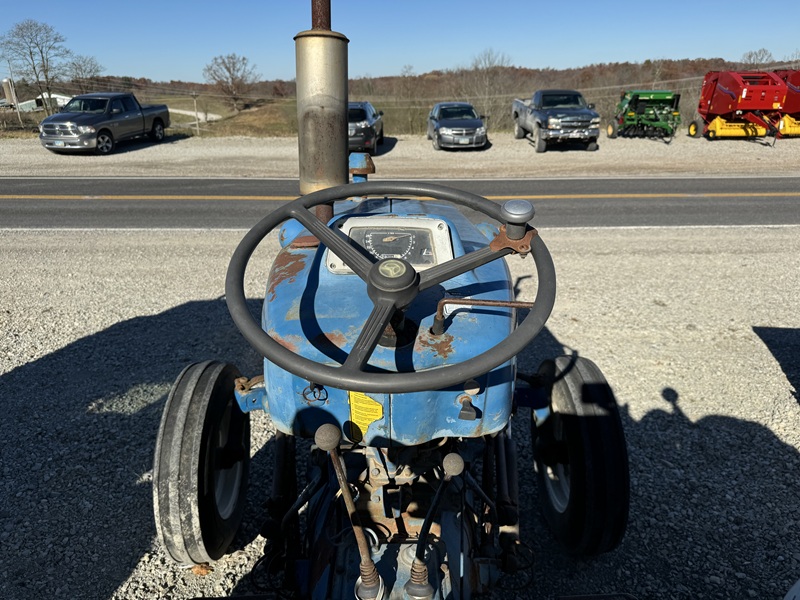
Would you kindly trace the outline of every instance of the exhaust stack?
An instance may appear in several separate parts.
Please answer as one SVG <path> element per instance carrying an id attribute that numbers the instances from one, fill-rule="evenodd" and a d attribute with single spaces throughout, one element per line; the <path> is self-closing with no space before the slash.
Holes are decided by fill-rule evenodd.
<path id="1" fill-rule="evenodd" d="M 347 47 L 349 40 L 342 34 L 330 30 L 330 0 L 312 0 L 312 29 L 298 33 L 294 39 L 296 43 L 296 73 L 300 194 L 306 194 L 348 182 L 348 158 L 347 113 L 348 96 Z"/>

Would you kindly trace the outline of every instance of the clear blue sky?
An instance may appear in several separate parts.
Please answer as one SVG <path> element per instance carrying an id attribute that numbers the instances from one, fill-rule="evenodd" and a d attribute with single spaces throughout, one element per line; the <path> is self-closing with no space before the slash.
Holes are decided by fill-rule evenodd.
<path id="1" fill-rule="evenodd" d="M 512 65 L 533 68 L 565 68 L 612 62 L 642 62 L 647 59 L 720 58 L 736 61 L 746 52 L 766 47 L 778 61 L 800 50 L 800 36 L 786 24 L 800 22 L 800 2 L 791 1 L 765 12 L 764 5 L 742 0 L 678 0 L 645 3 L 637 2 L 570 0 L 566 2 L 461 0 L 454 2 L 411 0 L 331 0 L 333 29 L 349 37 L 349 77 L 398 75 L 407 64 L 417 73 L 468 66 L 474 57 L 488 48 L 507 56 Z M 104 75 L 146 77 L 156 81 L 180 80 L 202 82 L 202 69 L 215 56 L 232 53 L 247 57 L 264 79 L 294 79 L 294 35 L 311 26 L 311 0 L 192 1 L 176 0 L 83 3 L 60 0 L 7 0 L 0 11 L 0 34 L 6 34 L 14 24 L 28 18 L 49 24 L 68 39 L 65 45 L 76 53 L 95 57 L 105 68 Z M 7 76 L 8 66 L 0 62 L 0 76 Z M 624 16 L 616 16 L 620 7 L 625 8 Z"/>

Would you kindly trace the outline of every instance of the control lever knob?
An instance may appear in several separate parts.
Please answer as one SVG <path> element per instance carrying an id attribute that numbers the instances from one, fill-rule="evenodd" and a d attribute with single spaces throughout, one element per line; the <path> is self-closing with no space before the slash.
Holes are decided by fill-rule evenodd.
<path id="1" fill-rule="evenodd" d="M 316 431 L 314 437 L 315 444 L 322 450 L 328 453 L 338 447 L 342 436 L 340 428 L 336 425 L 329 423 L 327 423 L 320 426 Z"/>
<path id="2" fill-rule="evenodd" d="M 501 208 L 501 216 L 506 224 L 506 234 L 508 238 L 514 240 L 521 239 L 525 233 L 527 223 L 532 220 L 535 214 L 535 210 L 533 204 L 527 200 L 511 200 L 504 203 Z"/>

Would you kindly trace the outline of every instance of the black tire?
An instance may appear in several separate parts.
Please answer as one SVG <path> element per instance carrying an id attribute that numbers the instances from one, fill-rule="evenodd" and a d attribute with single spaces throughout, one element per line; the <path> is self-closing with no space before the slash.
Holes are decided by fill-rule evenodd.
<path id="1" fill-rule="evenodd" d="M 607 125 L 607 137 L 610 139 L 614 139 L 618 137 L 619 130 L 619 126 L 617 122 L 613 121 Z"/>
<path id="2" fill-rule="evenodd" d="M 569 554 L 576 556 L 591 556 L 610 551 L 617 547 L 623 538 L 628 519 L 630 488 L 627 450 L 619 412 L 614 394 L 598 367 L 585 358 L 562 356 L 542 363 L 539 372 L 546 382 L 551 402 L 551 415 L 538 426 L 532 424 L 534 440 L 534 460 L 537 473 L 540 502 L 545 521 Z"/>
<path id="3" fill-rule="evenodd" d="M 382 126 L 381 129 L 377 142 L 379 146 L 384 144 L 384 131 Z"/>
<path id="4" fill-rule="evenodd" d="M 713 130 L 710 129 L 707 133 L 707 138 L 710 142 L 711 141 L 718 139 L 717 132 Z"/>
<path id="5" fill-rule="evenodd" d="M 523 128 L 515 121 L 514 126 L 514 138 L 517 139 L 523 139 L 527 133 L 525 129 Z"/>
<path id="6" fill-rule="evenodd" d="M 165 405 L 156 442 L 153 473 L 153 496 L 155 521 L 159 540 L 169 556 L 178 563 L 187 565 L 209 563 L 219 559 L 228 549 L 240 525 L 244 509 L 250 458 L 250 414 L 241 412 L 234 396 L 234 381 L 241 375 L 233 365 L 212 361 L 189 365 L 176 379 Z"/>
<path id="7" fill-rule="evenodd" d="M 596 140 L 595 139 L 591 139 L 591 140 L 587 142 L 585 148 L 587 151 L 591 151 L 593 152 L 598 150 L 599 146 Z"/>
<path id="8" fill-rule="evenodd" d="M 97 134 L 95 152 L 100 155 L 110 155 L 114 150 L 116 144 L 113 135 L 107 130 L 102 130 Z"/>
<path id="9" fill-rule="evenodd" d="M 162 141 L 165 137 L 165 131 L 163 123 L 160 119 L 154 121 L 151 131 L 149 133 L 149 137 L 154 143 L 158 143 Z"/>
<path id="10" fill-rule="evenodd" d="M 438 151 L 442 149 L 440 144 L 439 137 L 437 132 L 434 132 L 432 138 L 432 145 L 434 149 L 434 150 Z"/>
<path id="11" fill-rule="evenodd" d="M 543 153 L 547 150 L 547 145 L 546 140 L 542 138 L 541 134 L 540 125 L 534 125 L 534 129 L 532 133 L 533 137 L 533 141 L 535 152 L 539 153 Z"/>
<path id="12" fill-rule="evenodd" d="M 688 129 L 688 133 L 690 137 L 697 138 L 702 137 L 703 133 L 704 126 L 704 122 L 700 119 L 696 119 L 689 123 Z"/>

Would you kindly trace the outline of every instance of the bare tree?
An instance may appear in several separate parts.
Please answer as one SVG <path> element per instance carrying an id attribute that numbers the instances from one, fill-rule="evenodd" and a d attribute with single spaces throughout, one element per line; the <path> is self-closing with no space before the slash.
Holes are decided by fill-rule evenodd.
<path id="1" fill-rule="evenodd" d="M 502 127 L 502 117 L 509 113 L 508 107 L 513 96 L 511 88 L 515 83 L 511 69 L 511 61 L 508 55 L 489 48 L 480 53 L 473 58 L 469 69 L 461 71 L 462 96 L 473 100 L 478 110 L 491 118 L 493 126 Z"/>
<path id="2" fill-rule="evenodd" d="M 787 63 L 787 67 L 793 69 L 800 69 L 800 49 L 797 49 L 791 54 L 785 57 L 784 61 Z"/>
<path id="3" fill-rule="evenodd" d="M 226 97 L 235 112 L 239 112 L 241 102 L 261 76 L 255 72 L 255 65 L 250 65 L 247 58 L 233 53 L 227 55 L 214 57 L 210 63 L 203 68 L 203 75 L 206 81 L 216 87 L 220 93 Z"/>
<path id="4" fill-rule="evenodd" d="M 64 72 L 66 62 L 72 53 L 62 44 L 67 40 L 51 26 L 31 19 L 28 19 L 14 25 L 10 31 L 0 39 L 0 48 L 4 57 L 12 64 L 19 78 L 28 80 L 38 88 L 47 115 L 51 114 L 52 110 L 50 101 L 53 83 L 59 80 Z"/>
<path id="5" fill-rule="evenodd" d="M 72 82 L 78 86 L 80 93 L 86 93 L 91 91 L 96 85 L 96 80 L 105 68 L 93 57 L 80 55 L 75 55 L 66 63 L 66 75 Z"/>
<path id="6" fill-rule="evenodd" d="M 771 52 L 764 48 L 753 51 L 749 51 L 742 55 L 741 62 L 742 66 L 754 69 L 759 69 L 771 63 L 776 62 Z"/>

